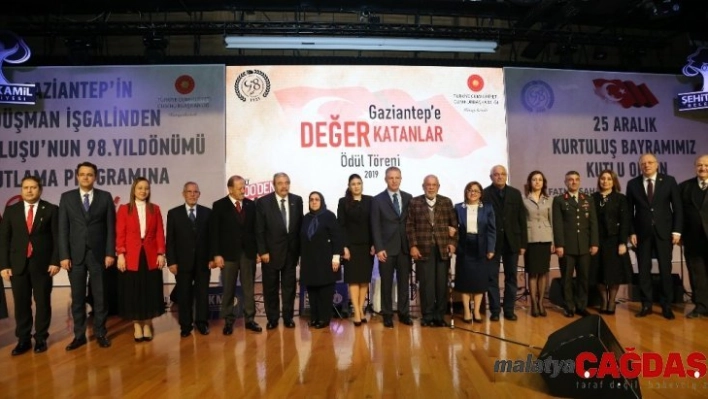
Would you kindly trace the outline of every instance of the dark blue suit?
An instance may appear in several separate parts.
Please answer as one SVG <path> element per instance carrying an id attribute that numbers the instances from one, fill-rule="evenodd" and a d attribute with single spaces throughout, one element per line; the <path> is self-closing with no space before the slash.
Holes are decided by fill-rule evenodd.
<path id="1" fill-rule="evenodd" d="M 476 223 L 477 227 L 477 236 L 467 235 L 468 222 L 467 217 L 467 205 L 458 202 L 455 206 L 459 225 L 458 230 L 459 239 L 457 248 L 455 289 L 460 292 L 471 293 L 481 293 L 486 292 L 493 274 L 498 274 L 496 263 L 487 260 L 487 253 L 495 253 L 497 231 L 495 213 L 492 204 L 483 204 L 478 210 Z M 471 246 L 476 243 L 476 252 Z"/>

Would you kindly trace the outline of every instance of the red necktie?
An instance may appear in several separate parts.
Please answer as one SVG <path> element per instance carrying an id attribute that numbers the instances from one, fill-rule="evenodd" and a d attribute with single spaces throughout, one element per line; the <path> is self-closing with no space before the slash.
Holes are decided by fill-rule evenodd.
<path id="1" fill-rule="evenodd" d="M 241 204 L 240 201 L 236 201 L 235 204 L 236 210 L 238 214 L 239 220 L 243 221 L 243 217 Z"/>
<path id="2" fill-rule="evenodd" d="M 34 204 L 30 204 L 29 209 L 27 215 L 26 222 L 28 231 L 28 235 L 31 234 L 33 224 L 34 214 L 33 210 Z M 27 254 L 27 258 L 31 257 L 32 253 L 33 250 L 31 240 L 29 243 L 28 241 Z"/>

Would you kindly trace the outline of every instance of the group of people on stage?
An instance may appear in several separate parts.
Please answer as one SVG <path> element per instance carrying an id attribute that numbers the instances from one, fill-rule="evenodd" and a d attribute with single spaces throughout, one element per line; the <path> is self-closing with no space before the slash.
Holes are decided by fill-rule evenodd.
<path id="1" fill-rule="evenodd" d="M 233 299 L 238 279 L 243 290 L 245 328 L 256 333 L 263 330 L 255 320 L 254 280 L 257 262 L 261 264 L 267 329 L 277 329 L 281 317 L 285 328 L 295 328 L 296 266 L 300 264 L 300 282 L 308 289 L 311 328 L 322 329 L 330 324 L 335 284 L 343 274 L 349 289 L 355 327 L 367 322 L 364 308 L 376 256 L 379 264 L 383 326 L 393 328 L 393 287 L 396 283 L 398 322 L 411 326 L 409 295 L 412 262 L 420 285 L 421 326 L 444 327 L 448 293 L 448 272 L 452 255 L 456 255 L 454 289 L 462 294 L 464 322 L 482 322 L 484 296 L 486 292 L 491 320 L 518 320 L 515 311 L 518 260 L 522 255 L 530 287 L 531 317 L 548 316 L 543 303 L 552 254 L 559 256 L 566 316 L 588 315 L 588 285 L 595 282 L 601 295 L 600 314 L 614 314 L 619 285 L 628 283 L 632 272 L 627 248 L 636 249 L 642 305 L 637 318 L 652 314 L 652 257 L 658 260 L 661 285 L 659 300 L 664 318 L 673 319 L 672 245 L 684 244 L 695 306 L 687 318 L 708 317 L 708 154 L 695 160 L 696 176 L 678 185 L 673 177 L 659 173 L 656 156 L 644 153 L 639 161 L 642 174 L 630 180 L 623 195 L 615 172 L 606 169 L 599 174 L 596 191 L 589 195 L 580 190 L 580 173 L 571 170 L 565 174 L 566 192 L 553 198 L 548 195 L 546 178 L 540 170 L 529 173 L 523 192 L 507 184 L 507 168 L 497 164 L 490 171 L 491 184 L 485 188 L 477 181 L 467 183 L 460 204 L 438 193 L 441 184 L 435 174 L 424 177 L 423 194 L 415 197 L 401 190 L 401 169 L 391 166 L 385 173 L 386 189 L 374 197 L 363 194 L 363 180 L 357 173 L 350 176 L 344 197 L 339 199 L 336 215 L 327 208 L 324 196 L 316 190 L 309 194 L 307 215 L 301 197 L 290 193 L 290 178 L 283 172 L 273 176 L 273 192 L 254 201 L 245 197 L 246 179 L 236 175 L 228 178 L 226 196 L 214 202 L 211 209 L 198 204 L 200 193 L 196 182 L 187 182 L 183 188 L 184 203 L 168 211 L 164 230 L 161 208 L 150 201 L 150 182 L 144 178 L 135 178 L 128 203 L 115 210 L 112 194 L 94 187 L 98 168 L 90 162 L 80 163 L 75 171 L 79 188 L 63 193 L 58 207 L 41 199 L 42 183 L 37 177 L 26 176 L 21 183 L 21 202 L 8 207 L 0 225 L 0 275 L 12 282 L 18 343 L 11 353 L 16 356 L 32 349 L 38 353 L 46 351 L 51 314 L 52 277 L 64 268 L 70 280 L 74 338 L 65 350 L 72 351 L 86 344 L 86 300 L 87 276 L 93 295 L 93 333 L 100 348 L 112 345 L 105 328 L 109 302 L 116 303 L 118 316 L 133 321 L 135 342 L 153 340 L 152 320 L 165 312 L 162 268 L 175 274 L 181 337 L 189 337 L 194 328 L 203 335 L 209 334 L 207 294 L 212 267 L 221 269 L 224 289 L 221 307 L 224 335 L 232 335 L 236 316 Z M 504 265 L 504 296 L 500 293 L 499 266 Z M 32 297 L 37 308 L 33 322 Z M 107 272 L 116 269 L 116 279 Z"/>

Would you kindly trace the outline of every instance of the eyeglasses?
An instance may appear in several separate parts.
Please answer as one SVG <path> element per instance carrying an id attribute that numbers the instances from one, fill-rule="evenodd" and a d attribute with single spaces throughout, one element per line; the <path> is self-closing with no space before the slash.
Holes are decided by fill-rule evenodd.
<path id="1" fill-rule="evenodd" d="M 476 189 L 470 189 L 472 190 L 467 190 L 468 193 L 472 193 L 481 194 L 481 191 Z"/>

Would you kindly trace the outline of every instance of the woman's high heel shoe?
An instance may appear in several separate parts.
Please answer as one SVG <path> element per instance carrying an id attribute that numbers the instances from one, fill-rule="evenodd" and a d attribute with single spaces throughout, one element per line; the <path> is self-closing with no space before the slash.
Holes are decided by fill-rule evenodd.
<path id="1" fill-rule="evenodd" d="M 539 314 L 541 317 L 545 317 L 547 316 L 547 312 L 546 312 L 545 308 L 541 302 L 539 302 L 538 305 Z"/>
<path id="2" fill-rule="evenodd" d="M 144 336 L 143 340 L 146 341 L 152 341 L 153 337 L 152 325 L 146 324 L 143 328 L 143 336 Z"/>
<path id="3" fill-rule="evenodd" d="M 135 342 L 142 342 L 144 339 L 142 327 L 138 323 L 134 323 L 134 338 Z"/>

